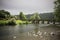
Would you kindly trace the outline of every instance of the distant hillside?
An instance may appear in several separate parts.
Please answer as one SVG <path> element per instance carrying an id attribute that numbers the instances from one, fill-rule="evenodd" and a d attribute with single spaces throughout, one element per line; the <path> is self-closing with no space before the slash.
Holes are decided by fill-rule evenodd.
<path id="1" fill-rule="evenodd" d="M 42 13 L 44 14 L 40 14 L 40 17 L 45 20 L 46 19 L 52 20 L 54 18 L 54 14 L 52 13 Z"/>
<path id="2" fill-rule="evenodd" d="M 54 14 L 52 13 L 41 13 L 40 15 L 39 13 L 40 18 L 44 20 L 47 19 L 52 20 L 54 18 Z M 34 14 L 30 14 L 26 15 L 27 18 L 30 19 L 30 17 Z"/>

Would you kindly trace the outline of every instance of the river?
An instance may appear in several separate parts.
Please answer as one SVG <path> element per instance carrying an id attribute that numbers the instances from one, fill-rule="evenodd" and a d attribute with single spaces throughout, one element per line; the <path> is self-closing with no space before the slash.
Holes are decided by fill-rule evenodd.
<path id="1" fill-rule="evenodd" d="M 26 24 L 28 25 L 23 24 L 25 25 L 21 25 L 11 26 L 0 26 L 0 40 L 60 40 L 60 26 L 48 24 Z"/>

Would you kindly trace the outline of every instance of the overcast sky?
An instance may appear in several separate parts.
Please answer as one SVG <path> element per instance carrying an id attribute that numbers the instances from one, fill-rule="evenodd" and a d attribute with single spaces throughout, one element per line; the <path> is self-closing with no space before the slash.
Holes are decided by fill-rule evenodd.
<path id="1" fill-rule="evenodd" d="M 45 12 L 53 12 L 54 8 L 54 2 L 53 4 L 54 0 L 0 0 L 0 9 L 4 9 L 10 12 L 12 12 L 10 13 L 14 15 L 15 13 L 15 15 L 19 14 L 20 11 L 24 12 L 24 14 L 31 14 L 35 12 L 40 12 L 38 13 Z"/>

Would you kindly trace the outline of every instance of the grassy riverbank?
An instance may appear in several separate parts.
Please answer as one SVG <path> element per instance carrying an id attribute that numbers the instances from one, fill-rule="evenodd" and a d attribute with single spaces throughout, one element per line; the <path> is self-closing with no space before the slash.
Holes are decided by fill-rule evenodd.
<path id="1" fill-rule="evenodd" d="M 26 24 L 30 24 L 31 22 L 19 20 L 0 20 L 0 25 L 15 25 Z"/>
<path id="2" fill-rule="evenodd" d="M 31 22 L 19 20 L 16 20 L 16 24 L 30 24 Z"/>
<path id="3" fill-rule="evenodd" d="M 16 25 L 16 23 L 12 20 L 0 20 L 0 25 L 4 25 L 2 26 L 7 25 Z"/>

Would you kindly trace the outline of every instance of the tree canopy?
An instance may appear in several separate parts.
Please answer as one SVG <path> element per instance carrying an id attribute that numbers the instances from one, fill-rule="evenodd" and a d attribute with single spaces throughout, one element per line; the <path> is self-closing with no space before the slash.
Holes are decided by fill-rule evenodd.
<path id="1" fill-rule="evenodd" d="M 34 13 L 31 17 L 30 20 L 40 20 L 41 19 L 38 13 Z"/>
<path id="2" fill-rule="evenodd" d="M 10 17 L 10 12 L 4 10 L 0 10 L 0 19 L 5 19 Z"/>
<path id="3" fill-rule="evenodd" d="M 55 14 L 57 21 L 60 21 L 60 0 L 57 0 L 53 3 L 55 3 Z"/>
<path id="4" fill-rule="evenodd" d="M 20 20 L 27 20 L 26 16 L 22 13 L 24 12 L 20 12 L 19 16 L 20 18 Z"/>

